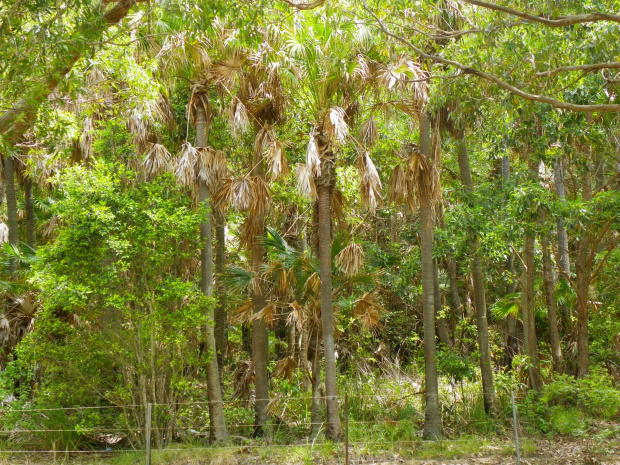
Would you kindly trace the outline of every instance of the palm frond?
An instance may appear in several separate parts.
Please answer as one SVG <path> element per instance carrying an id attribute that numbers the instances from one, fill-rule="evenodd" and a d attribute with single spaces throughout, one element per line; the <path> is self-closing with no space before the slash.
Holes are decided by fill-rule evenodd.
<path id="1" fill-rule="evenodd" d="M 296 166 L 297 188 L 301 195 L 311 200 L 315 200 L 318 198 L 316 188 L 314 181 L 314 176 L 312 171 L 307 164 L 298 163 Z"/>
<path id="2" fill-rule="evenodd" d="M 344 109 L 340 107 L 331 107 L 329 110 L 323 120 L 323 131 L 333 143 L 334 142 L 343 143 L 348 135 L 349 133 L 348 127 L 345 121 L 346 114 Z"/>
<path id="3" fill-rule="evenodd" d="M 357 274 L 364 264 L 364 253 L 362 248 L 359 244 L 352 242 L 342 249 L 335 257 L 335 262 L 343 271 L 347 275 Z"/>
<path id="4" fill-rule="evenodd" d="M 222 274 L 222 278 L 225 285 L 233 289 L 241 292 L 247 290 L 250 285 L 252 280 L 254 277 L 254 272 L 246 270 L 240 267 L 228 267 L 225 273 Z"/>
<path id="5" fill-rule="evenodd" d="M 150 147 L 146 154 L 142 163 L 142 167 L 147 176 L 155 177 L 165 172 L 170 170 L 172 161 L 170 153 L 164 146 L 158 143 L 150 144 Z"/>
<path id="6" fill-rule="evenodd" d="M 407 195 L 407 182 L 405 172 L 401 163 L 395 166 L 393 171 L 390 184 L 389 201 L 394 204 L 400 205 Z"/>
<path id="7" fill-rule="evenodd" d="M 306 152 L 306 166 L 312 176 L 317 178 L 321 176 L 321 162 L 319 154 L 317 145 L 314 134 L 310 134 L 309 140 Z"/>
<path id="8" fill-rule="evenodd" d="M 381 200 L 381 192 L 382 184 L 377 170 L 367 152 L 359 152 L 358 157 L 357 164 L 360 177 L 360 188 L 362 200 L 368 205 L 371 212 L 375 211 L 378 204 Z"/>
<path id="9" fill-rule="evenodd" d="M 198 158 L 198 151 L 189 142 L 185 142 L 182 146 L 181 151 L 177 159 L 177 165 L 175 171 L 175 175 L 177 179 L 182 185 L 189 186 L 193 186 L 196 181 L 196 165 Z"/>
<path id="10" fill-rule="evenodd" d="M 371 115 L 360 127 L 360 139 L 366 147 L 371 148 L 375 145 L 378 138 L 378 131 L 376 121 Z"/>

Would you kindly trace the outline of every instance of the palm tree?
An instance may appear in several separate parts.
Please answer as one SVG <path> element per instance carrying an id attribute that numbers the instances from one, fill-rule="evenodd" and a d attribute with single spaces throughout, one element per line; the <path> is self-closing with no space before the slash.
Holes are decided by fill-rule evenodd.
<path id="1" fill-rule="evenodd" d="M 186 142 L 181 152 L 176 170 L 176 174 L 181 183 L 197 189 L 199 206 L 204 209 L 204 219 L 200 227 L 200 235 L 202 243 L 201 258 L 201 291 L 210 299 L 213 295 L 212 219 L 210 200 L 211 194 L 228 175 L 226 161 L 222 152 L 213 150 L 207 145 L 209 125 L 211 117 L 210 105 L 208 93 L 208 82 L 194 84 L 188 105 L 190 122 L 194 124 L 196 131 L 195 148 Z M 214 316 L 213 306 L 209 303 L 207 309 L 207 322 L 205 330 L 205 342 L 210 357 L 207 362 L 207 383 L 212 442 L 224 442 L 227 437 L 223 407 L 214 331 Z"/>

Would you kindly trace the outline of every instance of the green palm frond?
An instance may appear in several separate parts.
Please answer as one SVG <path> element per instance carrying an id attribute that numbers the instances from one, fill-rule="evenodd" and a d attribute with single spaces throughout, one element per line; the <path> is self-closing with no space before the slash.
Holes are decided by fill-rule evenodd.
<path id="1" fill-rule="evenodd" d="M 246 270 L 240 267 L 228 267 L 225 273 L 221 275 L 226 286 L 238 291 L 243 291 L 247 290 L 250 286 L 255 275 L 254 272 Z"/>

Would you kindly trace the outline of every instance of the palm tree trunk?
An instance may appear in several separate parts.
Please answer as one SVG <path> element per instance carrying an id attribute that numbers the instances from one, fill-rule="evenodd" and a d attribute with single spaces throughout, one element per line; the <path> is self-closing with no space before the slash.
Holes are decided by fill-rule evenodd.
<path id="1" fill-rule="evenodd" d="M 438 400 L 438 378 L 436 354 L 434 292 L 433 241 L 433 220 L 432 216 L 433 206 L 430 198 L 423 196 L 420 200 L 420 242 L 422 277 L 422 295 L 423 315 L 426 393 L 425 394 L 425 420 L 423 438 L 434 440 L 442 437 L 442 423 Z M 427 114 L 423 113 L 420 118 L 420 151 L 428 160 L 430 151 L 430 120 Z"/>
<path id="2" fill-rule="evenodd" d="M 26 224 L 27 242 L 30 247 L 34 249 L 36 248 L 36 228 L 34 207 L 33 186 L 33 180 L 28 176 L 26 176 L 24 182 L 25 205 L 26 211 Z"/>
<path id="3" fill-rule="evenodd" d="M 513 358 L 517 355 L 519 350 L 518 327 L 516 317 L 512 314 L 507 316 L 506 322 L 507 328 L 506 350 L 507 354 L 507 366 L 511 368 Z M 506 270 L 511 280 L 508 285 L 506 290 L 506 294 L 514 294 L 516 291 L 516 277 L 514 263 L 515 256 L 513 251 L 511 249 L 506 264 Z M 503 181 L 507 182 L 510 177 L 510 157 L 503 157 L 501 167 Z"/>
<path id="4" fill-rule="evenodd" d="M 14 159 L 8 154 L 4 159 L 4 167 L 5 185 L 6 193 L 8 233 L 9 244 L 16 248 L 19 246 L 19 227 L 16 190 L 14 176 Z M 19 269 L 19 262 L 15 259 L 10 259 L 10 272 L 15 274 Z"/>
<path id="5" fill-rule="evenodd" d="M 325 376 L 327 414 L 327 423 L 326 436 L 332 440 L 337 441 L 341 439 L 342 432 L 338 408 L 337 377 L 334 332 L 334 316 L 332 298 L 332 261 L 331 252 L 332 246 L 331 223 L 331 197 L 335 182 L 335 157 L 327 137 L 319 134 L 317 138 L 317 144 L 321 161 L 321 177 L 316 181 L 318 198 L 318 225 L 319 255 L 321 307 L 321 319 L 324 344 Z"/>
<path id="6" fill-rule="evenodd" d="M 543 235 L 541 238 L 542 258 L 543 276 L 549 323 L 549 332 L 551 347 L 551 352 L 555 371 L 560 371 L 562 360 L 562 354 L 559 337 L 558 323 L 555 294 L 555 280 L 553 275 L 553 271 L 549 246 L 549 239 L 547 235 Z"/>
<path id="7" fill-rule="evenodd" d="M 566 277 L 570 272 L 570 259 L 568 245 L 568 237 L 563 218 L 558 218 L 557 223 L 557 238 L 558 260 L 560 271 L 560 280 L 566 281 Z M 554 165 L 554 181 L 555 187 L 558 197 L 562 202 L 566 202 L 566 197 L 564 183 L 564 177 L 562 159 L 557 159 Z M 560 312 L 564 325 L 565 330 L 568 331 L 571 327 L 571 311 L 569 305 L 563 303 L 560 307 Z"/>
<path id="8" fill-rule="evenodd" d="M 214 442 L 224 442 L 227 438 L 227 433 L 223 408 L 214 331 L 214 307 L 210 302 L 207 307 L 205 337 L 205 341 L 209 357 L 206 365 L 207 387 L 207 393 L 209 404 L 210 432 L 210 439 Z M 213 267 L 211 211 L 210 206 L 210 193 L 207 185 L 201 181 L 198 186 L 199 204 L 205 206 L 207 211 L 204 220 L 200 226 L 201 252 L 201 291 L 208 297 L 213 297 Z M 204 107 L 198 106 L 196 114 L 196 147 L 200 148 L 206 146 L 207 128 L 207 119 Z"/>
<path id="9" fill-rule="evenodd" d="M 439 279 L 439 265 L 437 259 L 434 259 L 433 263 L 434 267 L 434 302 L 437 334 L 439 342 L 447 346 L 450 345 L 450 341 L 448 332 L 446 319 L 441 316 L 442 306 Z"/>
<path id="10" fill-rule="evenodd" d="M 217 301 L 214 319 L 215 327 L 214 329 L 218 363 L 221 378 L 223 363 L 224 365 L 224 358 L 227 348 L 227 317 L 225 301 L 225 294 L 222 276 L 225 270 L 226 247 L 225 236 L 225 219 L 224 214 L 220 213 L 215 215 L 216 219 L 216 252 L 215 265 L 217 289 Z"/>
<path id="11" fill-rule="evenodd" d="M 494 387 L 493 372 L 489 342 L 489 338 L 486 303 L 485 288 L 485 281 L 479 251 L 479 243 L 478 238 L 474 231 L 470 231 L 471 241 L 471 250 L 473 255 L 472 266 L 472 274 L 477 332 L 477 336 L 480 355 L 480 363 L 484 404 L 486 414 L 493 414 L 496 408 L 496 403 Z M 458 153 L 458 161 L 461 175 L 461 179 L 467 193 L 471 195 L 473 191 L 473 185 L 466 143 L 464 137 L 460 142 Z"/>
<path id="12" fill-rule="evenodd" d="M 524 284 L 522 309 L 523 315 L 524 343 L 524 349 L 525 353 L 529 358 L 529 368 L 528 370 L 531 388 L 539 392 L 542 390 L 542 377 L 541 377 L 536 334 L 535 329 L 534 300 L 535 242 L 535 237 L 531 231 L 526 231 L 524 239 L 524 249 L 523 258 L 524 262 L 523 279 Z"/>

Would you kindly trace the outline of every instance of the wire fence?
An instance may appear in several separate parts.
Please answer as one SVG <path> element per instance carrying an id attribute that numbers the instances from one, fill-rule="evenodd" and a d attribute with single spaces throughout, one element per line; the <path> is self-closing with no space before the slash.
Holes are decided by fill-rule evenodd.
<path id="1" fill-rule="evenodd" d="M 144 455 L 144 463 L 150 465 L 151 454 L 161 452 L 237 450 L 249 454 L 259 449 L 313 449 L 328 448 L 338 452 L 339 463 L 365 463 L 364 454 L 380 454 L 384 451 L 414 449 L 420 445 L 424 420 L 424 393 L 368 394 L 347 393 L 338 399 L 343 432 L 342 442 L 335 443 L 324 437 L 328 424 L 317 420 L 317 408 L 324 419 L 326 396 L 279 396 L 269 399 L 232 399 L 223 401 L 228 437 L 227 444 L 210 445 L 209 407 L 211 403 L 207 401 L 70 407 L 0 407 L 0 458 L 13 455 L 28 454 L 46 456 L 59 453 L 78 456 L 87 454 L 108 455 L 131 453 Z M 536 427 L 535 420 L 518 415 L 518 405 L 526 400 L 526 394 L 501 393 L 495 417 L 488 417 L 482 408 L 482 392 L 475 395 L 450 398 L 444 395 L 440 400 L 444 427 L 447 437 L 445 444 L 472 443 L 472 437 L 460 438 L 462 432 L 498 436 L 498 430 L 502 431 L 501 440 L 509 445 L 520 464 L 519 439 L 530 429 Z M 257 401 L 269 401 L 270 422 L 262 428 L 262 438 L 256 438 L 257 427 L 254 421 L 254 406 Z"/>

